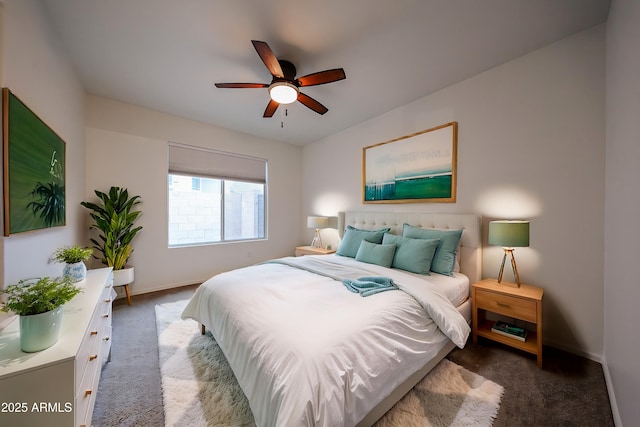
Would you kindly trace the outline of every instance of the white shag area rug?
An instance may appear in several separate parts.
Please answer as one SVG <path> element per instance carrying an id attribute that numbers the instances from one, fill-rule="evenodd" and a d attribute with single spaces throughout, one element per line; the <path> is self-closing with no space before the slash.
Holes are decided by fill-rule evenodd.
<path id="1" fill-rule="evenodd" d="M 188 426 L 233 427 L 256 426 L 246 398 L 238 384 L 221 350 L 210 334 L 201 335 L 199 325 L 192 320 L 182 321 L 180 316 L 187 301 L 179 301 L 155 306 L 166 426 L 177 427 Z M 504 389 L 499 385 L 444 359 L 377 423 L 375 427 L 452 426 L 491 426 L 497 414 Z"/>

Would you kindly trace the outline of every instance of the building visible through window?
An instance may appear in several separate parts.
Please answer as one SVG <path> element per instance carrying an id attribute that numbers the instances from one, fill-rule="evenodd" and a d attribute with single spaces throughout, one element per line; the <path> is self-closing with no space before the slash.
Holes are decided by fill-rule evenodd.
<path id="1" fill-rule="evenodd" d="M 201 181 L 200 183 L 201 178 L 196 177 L 192 177 L 191 179 L 192 183 L 192 190 L 196 191 L 200 190 Z"/>

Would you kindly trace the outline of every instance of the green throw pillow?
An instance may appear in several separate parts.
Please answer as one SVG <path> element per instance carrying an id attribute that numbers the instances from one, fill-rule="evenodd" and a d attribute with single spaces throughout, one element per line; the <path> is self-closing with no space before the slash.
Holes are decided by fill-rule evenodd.
<path id="1" fill-rule="evenodd" d="M 431 271 L 442 274 L 452 276 L 458 247 L 463 231 L 462 229 L 456 230 L 424 229 L 412 226 L 408 224 L 404 224 L 403 229 L 403 237 L 423 239 L 440 239 L 431 266 Z"/>
<path id="2" fill-rule="evenodd" d="M 440 239 L 415 239 L 386 233 L 383 237 L 382 244 L 396 244 L 396 250 L 391 267 L 401 269 L 411 272 L 425 275 L 429 275 L 432 263 Z"/>
<path id="3" fill-rule="evenodd" d="M 388 268 L 391 266 L 396 248 L 396 244 L 378 244 L 369 242 L 365 240 L 362 240 L 359 248 L 355 257 L 356 260 L 367 263 L 380 265 Z"/>
<path id="4" fill-rule="evenodd" d="M 362 241 L 365 240 L 374 243 L 381 244 L 384 233 L 389 232 L 391 228 L 387 228 L 378 230 L 362 230 L 348 225 L 345 230 L 345 232 L 336 254 L 354 258 L 356 255 Z"/>

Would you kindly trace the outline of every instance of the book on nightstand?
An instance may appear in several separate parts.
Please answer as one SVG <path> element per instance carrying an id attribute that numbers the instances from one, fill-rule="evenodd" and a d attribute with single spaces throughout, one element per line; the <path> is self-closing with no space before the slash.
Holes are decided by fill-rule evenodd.
<path id="1" fill-rule="evenodd" d="M 491 331 L 512 338 L 516 339 L 523 342 L 526 341 L 527 333 L 526 329 L 501 321 L 497 321 L 491 329 Z"/>

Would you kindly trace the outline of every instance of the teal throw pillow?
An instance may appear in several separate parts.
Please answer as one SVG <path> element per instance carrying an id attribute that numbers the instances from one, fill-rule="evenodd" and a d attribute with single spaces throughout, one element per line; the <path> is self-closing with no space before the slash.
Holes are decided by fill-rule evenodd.
<path id="1" fill-rule="evenodd" d="M 458 247 L 463 231 L 462 229 L 457 230 L 423 229 L 406 224 L 403 225 L 403 237 L 426 239 L 440 239 L 432 262 L 431 271 L 442 274 L 452 276 Z"/>
<path id="2" fill-rule="evenodd" d="M 396 250 L 391 267 L 425 275 L 429 275 L 432 263 L 440 239 L 415 239 L 386 233 L 383 237 L 382 244 L 396 244 Z"/>
<path id="3" fill-rule="evenodd" d="M 384 233 L 391 230 L 388 228 L 377 230 L 362 230 L 348 225 L 345 230 L 345 232 L 336 254 L 354 258 L 356 255 L 362 241 L 365 240 L 369 242 L 381 244 Z"/>
<path id="4" fill-rule="evenodd" d="M 362 240 L 359 248 L 356 254 L 355 259 L 362 262 L 383 266 L 387 268 L 391 266 L 396 248 L 396 244 L 378 244 L 369 242 L 365 240 Z"/>

